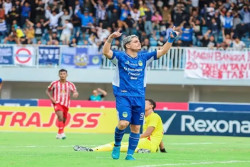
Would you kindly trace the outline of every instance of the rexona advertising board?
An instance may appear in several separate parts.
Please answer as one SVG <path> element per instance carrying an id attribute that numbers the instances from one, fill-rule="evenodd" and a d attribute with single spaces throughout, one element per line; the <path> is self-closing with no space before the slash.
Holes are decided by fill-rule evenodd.
<path id="1" fill-rule="evenodd" d="M 215 112 L 186 112 L 164 111 L 166 112 L 160 111 L 155 111 L 161 116 L 164 126 L 164 134 L 187 135 L 205 135 L 228 136 L 239 136 L 250 137 L 250 113 L 237 113 Z"/>
<path id="2" fill-rule="evenodd" d="M 28 132 L 26 131 L 39 132 L 57 132 L 57 118 L 54 111 L 52 107 L 6 107 L 0 106 L 0 131 L 21 131 Z M 68 115 L 68 118 L 66 123 L 65 132 L 76 132 L 97 133 L 113 133 L 118 121 L 117 116 L 115 109 L 86 108 L 70 108 Z"/>

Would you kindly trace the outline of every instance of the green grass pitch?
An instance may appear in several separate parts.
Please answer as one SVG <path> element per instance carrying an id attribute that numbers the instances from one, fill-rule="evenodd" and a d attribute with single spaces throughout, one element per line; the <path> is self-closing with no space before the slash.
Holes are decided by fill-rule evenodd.
<path id="1" fill-rule="evenodd" d="M 55 140 L 55 133 L 37 133 L 15 132 L 0 132 L 0 167 L 162 167 L 166 166 L 183 167 L 246 167 L 250 167 L 250 138 L 242 137 L 224 137 L 202 136 L 176 136 L 170 135 L 164 136 L 164 142 L 168 153 L 135 154 L 136 161 L 128 161 L 124 160 L 126 154 L 122 152 L 119 160 L 113 160 L 111 157 L 111 152 L 76 152 L 71 148 L 75 145 L 96 146 L 101 144 L 105 144 L 113 140 L 113 134 L 91 134 L 67 133 L 67 140 Z M 123 141 L 127 141 L 129 135 L 125 135 Z"/>

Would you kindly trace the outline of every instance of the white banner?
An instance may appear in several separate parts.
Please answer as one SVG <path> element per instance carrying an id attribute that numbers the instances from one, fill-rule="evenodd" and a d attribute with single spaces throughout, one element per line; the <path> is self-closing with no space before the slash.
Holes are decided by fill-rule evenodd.
<path id="1" fill-rule="evenodd" d="M 186 60 L 185 73 L 185 77 L 189 78 L 212 79 L 227 80 L 250 79 L 250 52 L 248 51 L 228 51 L 210 50 L 199 48 L 191 49 L 193 48 L 191 48 L 186 50 Z"/>
<path id="2" fill-rule="evenodd" d="M 14 56 L 15 64 L 18 65 L 32 66 L 36 63 L 34 63 L 35 59 L 35 49 L 32 47 L 24 47 L 14 46 Z"/>

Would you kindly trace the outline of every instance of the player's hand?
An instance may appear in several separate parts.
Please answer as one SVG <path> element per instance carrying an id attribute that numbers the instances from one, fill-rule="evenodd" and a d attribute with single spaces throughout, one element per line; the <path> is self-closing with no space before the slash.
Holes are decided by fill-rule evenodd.
<path id="1" fill-rule="evenodd" d="M 74 92 L 72 96 L 75 98 L 77 98 L 79 96 L 78 92 Z"/>
<path id="2" fill-rule="evenodd" d="M 56 104 L 56 100 L 52 98 L 51 101 L 53 104 Z"/>
<path id="3" fill-rule="evenodd" d="M 121 28 L 118 29 L 118 30 L 112 33 L 109 37 L 112 38 L 117 38 L 121 36 L 122 34 L 121 32 L 120 34 Z"/>
<path id="4" fill-rule="evenodd" d="M 166 152 L 165 148 L 159 150 L 161 151 L 159 152 L 163 153 L 167 153 L 167 150 Z"/>
<path id="5" fill-rule="evenodd" d="M 170 34 L 171 39 L 172 38 L 176 38 L 179 34 L 179 32 L 175 30 L 175 26 L 174 26 L 171 33 Z"/>

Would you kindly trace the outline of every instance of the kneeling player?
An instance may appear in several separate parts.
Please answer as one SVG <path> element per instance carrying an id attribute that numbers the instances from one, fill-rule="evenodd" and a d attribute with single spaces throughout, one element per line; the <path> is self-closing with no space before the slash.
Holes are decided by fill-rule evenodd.
<path id="1" fill-rule="evenodd" d="M 140 135 L 140 137 L 138 145 L 135 151 L 135 152 L 140 153 L 158 152 L 157 151 L 160 146 L 160 151 L 162 152 L 166 152 L 162 141 L 163 135 L 163 126 L 162 121 L 159 115 L 153 112 L 156 106 L 156 104 L 153 100 L 149 99 L 146 99 L 145 106 L 145 122 L 143 126 L 143 134 Z M 76 145 L 74 148 L 75 151 L 112 151 L 114 146 L 114 142 L 113 142 L 93 148 L 90 148 Z M 121 151 L 126 152 L 128 149 L 128 142 L 122 142 L 121 147 Z"/>

